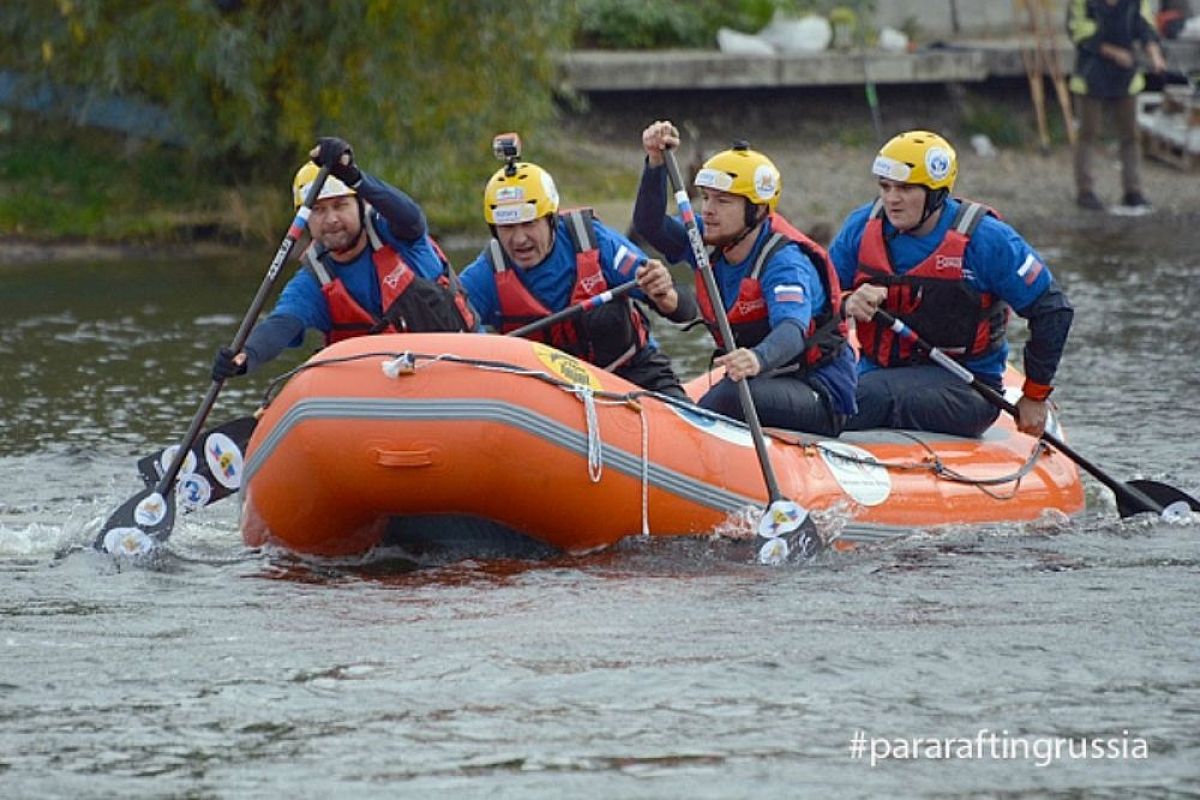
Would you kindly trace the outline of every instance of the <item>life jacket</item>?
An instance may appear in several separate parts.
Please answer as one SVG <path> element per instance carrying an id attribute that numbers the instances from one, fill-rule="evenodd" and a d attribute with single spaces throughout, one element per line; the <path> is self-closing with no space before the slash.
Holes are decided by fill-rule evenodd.
<path id="1" fill-rule="evenodd" d="M 921 333 L 924 339 L 959 361 L 972 359 L 997 351 L 1004 343 L 1010 311 L 1008 305 L 994 294 L 978 291 L 967 282 L 964 266 L 964 255 L 972 235 L 986 214 L 1000 218 L 992 208 L 963 199 L 946 235 L 930 255 L 903 275 L 895 274 L 884 238 L 882 201 L 876 199 L 861 239 L 853 288 L 869 283 L 887 288 L 888 294 L 881 308 Z M 857 323 L 857 335 L 863 352 L 882 367 L 923 362 L 929 358 L 889 328 L 873 321 Z"/>
<path id="2" fill-rule="evenodd" d="M 526 337 L 543 342 L 609 371 L 618 369 L 644 347 L 649 341 L 648 322 L 626 296 L 531 333 Z M 601 268 L 600 254 L 593 224 L 595 215 L 590 208 L 562 211 L 558 215 L 566 221 L 575 254 L 576 276 L 568 305 L 576 305 L 604 292 L 608 287 Z M 517 273 L 508 267 L 507 258 L 498 240 L 491 238 L 487 254 L 493 268 L 500 309 L 500 332 L 506 333 L 552 314 L 521 282 Z"/>
<path id="3" fill-rule="evenodd" d="M 332 326 L 326 337 L 326 345 L 357 336 L 387 332 L 454 332 L 474 330 L 475 317 L 452 267 L 437 243 L 430 236 L 429 240 L 442 266 L 442 273 L 435 282 L 420 276 L 391 245 L 383 241 L 375 227 L 369 205 L 364 204 L 363 224 L 368 236 L 372 259 L 380 289 L 383 314 L 377 315 L 367 310 L 355 299 L 335 272 L 334 266 L 326 248 L 314 242 L 305 252 L 305 265 L 317 280 L 327 304 Z"/>
<path id="4" fill-rule="evenodd" d="M 749 273 L 741 280 L 738 296 L 727 316 L 736 347 L 752 347 L 762 341 L 770 332 L 769 315 L 760 280 L 761 272 L 770 259 L 783 248 L 793 244 L 797 245 L 813 264 L 829 300 L 829 308 L 823 312 L 814 312 L 804 333 L 805 349 L 791 361 L 774 370 L 771 374 L 815 369 L 831 362 L 846 343 L 848 329 L 841 313 L 841 292 L 839 278 L 824 248 L 799 230 L 777 213 L 771 213 L 767 219 L 770 234 L 760 251 Z M 728 352 L 729 347 L 723 340 L 715 314 L 714 306 L 703 281 L 696 281 L 696 295 L 701 314 L 721 352 Z M 710 262 L 718 255 L 715 249 L 710 252 Z"/>

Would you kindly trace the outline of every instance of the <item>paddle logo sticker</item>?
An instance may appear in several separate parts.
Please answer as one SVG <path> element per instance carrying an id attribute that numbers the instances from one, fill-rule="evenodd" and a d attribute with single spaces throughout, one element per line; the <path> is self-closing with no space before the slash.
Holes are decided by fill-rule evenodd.
<path id="1" fill-rule="evenodd" d="M 835 480 L 845 493 L 859 504 L 866 506 L 874 506 L 883 502 L 889 497 L 891 489 L 890 477 L 886 468 L 879 465 L 874 456 L 858 447 L 839 442 L 822 442 L 819 448 L 822 457 Z"/>
<path id="2" fill-rule="evenodd" d="M 163 496 L 157 492 L 152 492 L 136 505 L 134 512 L 134 519 L 139 527 L 153 527 L 160 523 L 165 518 L 167 511 L 167 505 Z"/>
<path id="3" fill-rule="evenodd" d="M 159 460 L 160 464 L 159 472 L 161 476 L 167 472 L 180 446 L 176 444 L 168 447 L 163 450 Z M 196 471 L 198 461 L 195 452 L 189 449 L 181 467 L 179 471 L 180 476 Z"/>
<path id="4" fill-rule="evenodd" d="M 667 407 L 691 425 L 726 442 L 745 447 L 753 447 L 754 445 L 749 429 L 718 418 L 698 413 L 689 409 L 683 408 L 671 404 Z M 767 438 L 767 444 L 771 445 L 771 440 Z"/>
<path id="5" fill-rule="evenodd" d="M 144 555 L 152 551 L 155 545 L 154 540 L 138 528 L 118 528 L 111 529 L 104 537 L 104 547 L 107 552 L 113 555 L 129 557 L 134 557 Z"/>
<path id="6" fill-rule="evenodd" d="M 240 488 L 243 470 L 243 456 L 240 450 L 230 437 L 222 433 L 214 432 L 207 437 L 204 447 L 204 451 L 206 462 L 214 478 L 222 485 L 231 490 L 236 490 Z"/>
<path id="7" fill-rule="evenodd" d="M 554 374 L 565 381 L 572 384 L 587 387 L 595 391 L 601 390 L 602 386 L 585 364 L 577 359 L 556 349 L 540 343 L 534 343 L 533 348 L 535 354 L 542 363 Z"/>
<path id="8" fill-rule="evenodd" d="M 181 509 L 189 513 L 207 505 L 212 495 L 212 486 L 203 476 L 191 473 L 182 477 L 177 486 L 177 502 Z"/>

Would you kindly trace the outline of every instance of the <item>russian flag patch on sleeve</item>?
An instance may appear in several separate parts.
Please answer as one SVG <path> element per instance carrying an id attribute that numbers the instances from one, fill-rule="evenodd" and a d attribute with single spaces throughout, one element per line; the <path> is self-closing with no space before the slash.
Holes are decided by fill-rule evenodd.
<path id="1" fill-rule="evenodd" d="M 774 298 L 776 302 L 788 302 L 805 303 L 805 296 L 803 287 L 799 285 L 792 285 L 780 284 L 774 288 Z"/>
<path id="2" fill-rule="evenodd" d="M 1033 254 L 1029 254 L 1017 272 L 1023 279 L 1027 285 L 1032 285 L 1040 274 L 1044 268 L 1042 263 L 1035 258 Z"/>
<path id="3" fill-rule="evenodd" d="M 629 275 L 633 273 L 641 260 L 638 254 L 622 244 L 617 251 L 614 258 L 614 267 L 621 275 Z"/>

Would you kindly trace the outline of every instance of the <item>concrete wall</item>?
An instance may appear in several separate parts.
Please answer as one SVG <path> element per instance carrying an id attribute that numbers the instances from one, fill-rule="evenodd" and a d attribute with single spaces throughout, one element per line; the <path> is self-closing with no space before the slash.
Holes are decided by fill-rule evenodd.
<path id="1" fill-rule="evenodd" d="M 915 22 L 918 39 L 924 43 L 943 37 L 1010 35 L 1019 28 L 1014 0 L 876 0 L 876 20 L 878 25 L 904 29 L 908 20 Z M 1031 3 L 1040 3 L 1049 10 L 1049 17 L 1060 31 L 1064 27 L 1066 0 L 1026 0 Z M 1026 12 L 1022 11 L 1020 21 L 1024 20 Z"/>

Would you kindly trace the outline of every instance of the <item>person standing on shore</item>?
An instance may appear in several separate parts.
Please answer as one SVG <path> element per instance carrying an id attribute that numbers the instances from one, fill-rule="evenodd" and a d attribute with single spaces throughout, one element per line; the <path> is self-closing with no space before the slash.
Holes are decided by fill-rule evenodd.
<path id="1" fill-rule="evenodd" d="M 838 436 L 847 417 L 854 412 L 855 364 L 840 311 L 841 286 L 823 248 L 776 212 L 783 180 L 773 162 L 741 142 L 707 160 L 694 179 L 702 194 L 702 212 L 697 222 L 710 252 L 710 261 L 720 297 L 710 298 L 699 280 L 696 288 L 700 309 L 721 353 L 713 363 L 725 367 L 725 376 L 700 399 L 700 406 L 736 419 L 744 417 L 736 381 L 746 380 L 762 424 L 830 436 Z M 644 130 L 641 138 L 646 160 L 633 215 L 633 228 L 670 261 L 687 262 L 698 269 L 683 222 L 666 214 L 667 190 L 663 151 L 679 146 L 679 132 L 670 121 L 657 121 Z M 722 342 L 713 303 L 721 302 L 726 310 L 735 342 Z"/>
<path id="2" fill-rule="evenodd" d="M 1146 79 L 1138 67 L 1136 49 L 1140 43 L 1154 73 L 1162 73 L 1166 68 L 1149 0 L 1069 0 L 1067 12 L 1067 30 L 1076 50 L 1076 65 L 1068 86 L 1077 97 L 1078 136 L 1074 156 L 1074 175 L 1077 193 L 1076 202 L 1080 208 L 1102 211 L 1106 206 L 1096 192 L 1093 170 L 1093 154 L 1104 116 L 1111 120 L 1118 138 L 1123 192 L 1120 205 L 1148 212 L 1150 205 L 1142 191 L 1140 171 L 1141 156 L 1136 114 L 1136 96 L 1144 87 Z"/>
<path id="3" fill-rule="evenodd" d="M 551 175 L 535 163 L 520 161 L 520 139 L 513 133 L 495 137 L 494 150 L 506 163 L 488 180 L 483 197 L 484 218 L 493 233 L 490 242 L 461 274 L 462 284 L 483 325 L 505 334 L 635 280 L 638 287 L 631 292 L 529 336 L 617 375 L 645 389 L 683 399 L 688 399 L 669 360 L 651 336 L 649 318 L 629 297 L 638 295 L 669 321 L 690 322 L 698 315 L 691 291 L 676 285 L 663 263 L 649 258 L 634 243 L 596 218 L 591 209 L 560 210 L 558 189 Z"/>
<path id="4" fill-rule="evenodd" d="M 831 245 L 830 254 L 843 285 L 850 287 L 843 309 L 855 320 L 861 349 L 857 398 L 859 412 L 847 422 L 847 430 L 895 427 L 977 437 L 997 418 L 1000 410 L 957 375 L 929 361 L 928 357 L 874 318 L 880 308 L 911 326 L 920 336 L 963 365 L 983 383 L 1001 392 L 1008 352 L 1007 327 L 1010 307 L 1028 321 L 1029 337 L 1024 350 L 1025 379 L 1022 396 L 1016 403 L 1019 430 L 1038 437 L 1045 427 L 1053 381 L 1073 318 L 1073 309 L 1039 254 L 989 207 L 950 196 L 958 171 L 955 151 L 943 137 L 929 131 L 909 131 L 892 138 L 878 153 L 871 168 L 879 187 L 879 198 L 851 212 Z"/>
<path id="5" fill-rule="evenodd" d="M 407 194 L 358 168 L 349 144 L 338 137 L 321 138 L 310 154 L 312 160 L 299 167 L 293 182 L 294 205 L 299 209 L 322 164 L 331 168 L 308 221 L 313 242 L 303 255 L 303 266 L 286 285 L 272 313 L 255 326 L 240 354 L 221 347 L 215 357 L 211 376 L 217 381 L 245 373 L 278 356 L 287 346 L 299 347 L 308 328 L 323 332 L 326 344 L 357 336 L 389 332 L 474 331 L 476 318 L 459 286 L 455 272 L 428 232 L 424 211 Z"/>

